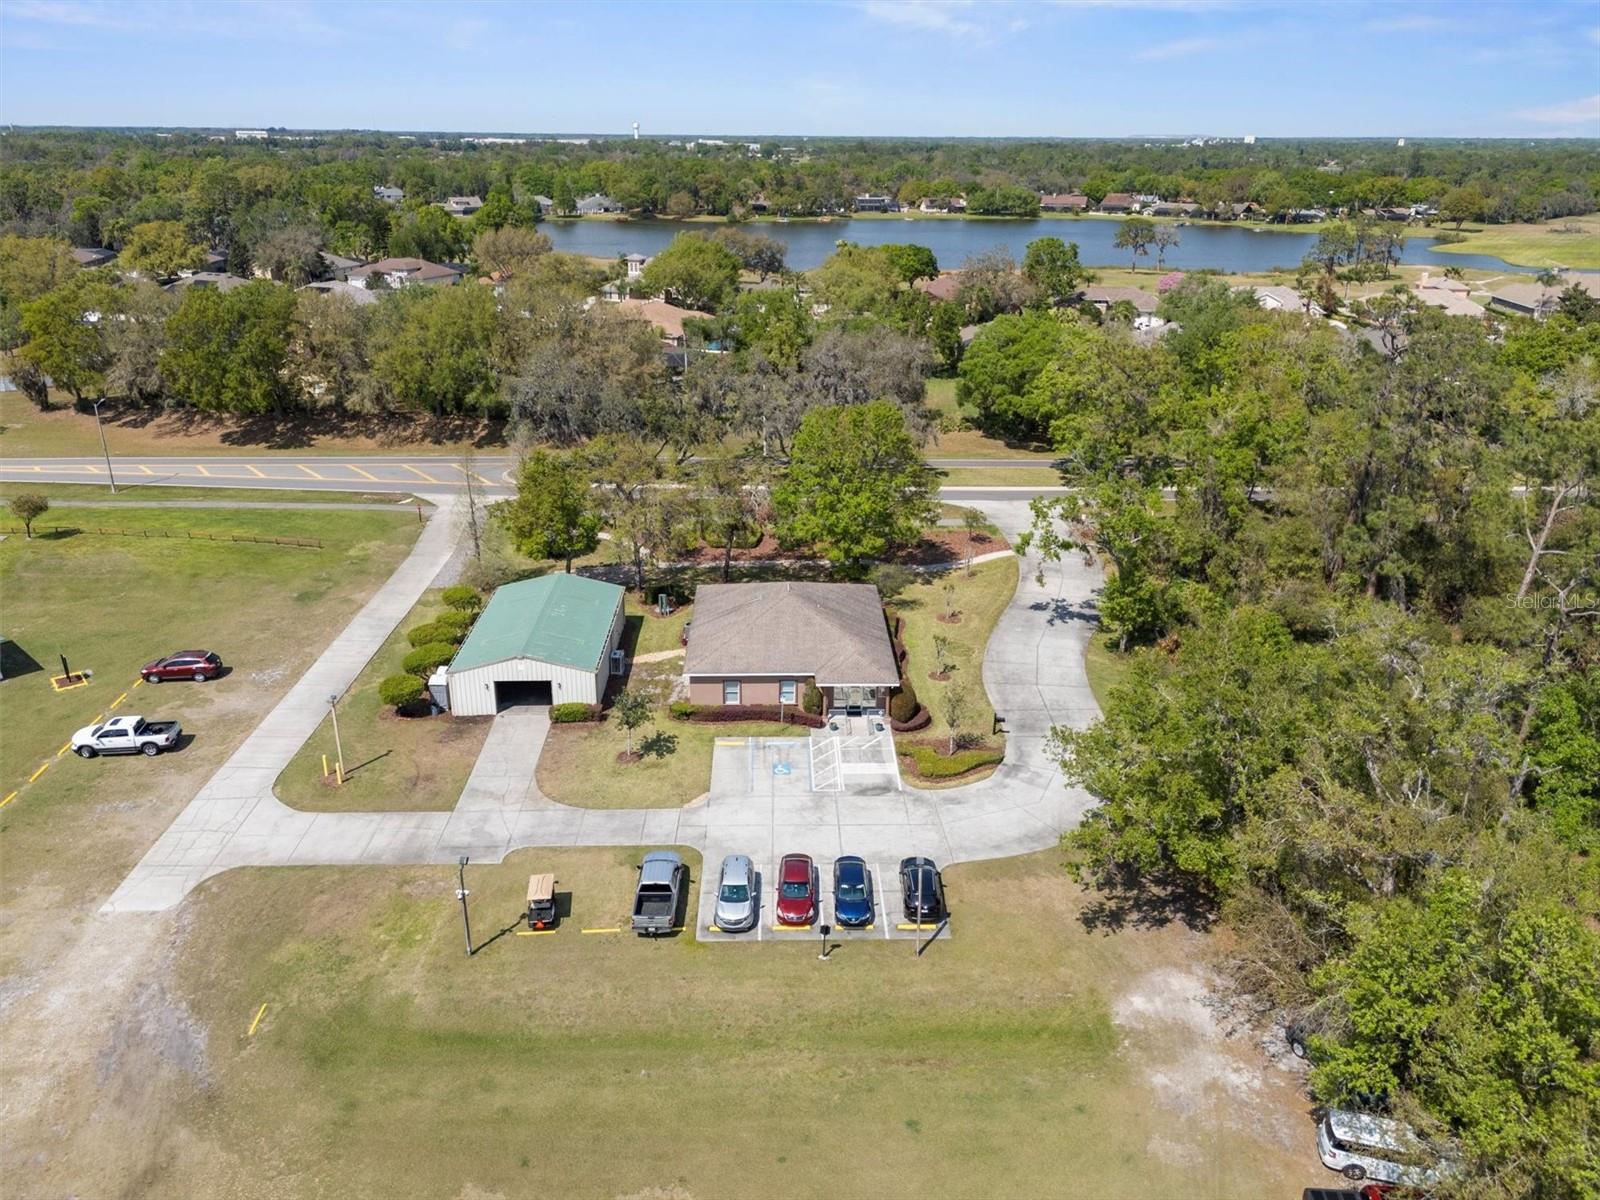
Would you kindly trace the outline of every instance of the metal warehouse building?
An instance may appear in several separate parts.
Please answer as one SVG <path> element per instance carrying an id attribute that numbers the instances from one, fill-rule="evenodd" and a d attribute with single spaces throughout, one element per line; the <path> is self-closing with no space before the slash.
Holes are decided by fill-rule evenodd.
<path id="1" fill-rule="evenodd" d="M 558 573 L 506 585 L 496 590 L 447 670 L 449 709 L 457 716 L 490 716 L 509 704 L 597 703 L 603 695 L 613 650 L 617 647 L 624 625 L 624 588 L 573 574 Z"/>

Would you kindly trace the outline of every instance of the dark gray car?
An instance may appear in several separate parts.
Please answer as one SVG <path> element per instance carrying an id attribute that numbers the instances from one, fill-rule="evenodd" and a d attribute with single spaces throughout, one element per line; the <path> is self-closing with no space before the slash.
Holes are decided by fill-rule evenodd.
<path id="1" fill-rule="evenodd" d="M 712 923 L 721 931 L 732 933 L 745 932 L 755 927 L 759 916 L 759 894 L 752 860 L 747 856 L 736 854 L 724 857 L 718 884 L 717 896 Z"/>

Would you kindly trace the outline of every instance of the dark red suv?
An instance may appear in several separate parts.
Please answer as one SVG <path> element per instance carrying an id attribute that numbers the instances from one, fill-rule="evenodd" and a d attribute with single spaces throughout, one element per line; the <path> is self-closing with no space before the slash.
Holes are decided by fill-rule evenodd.
<path id="1" fill-rule="evenodd" d="M 790 854 L 780 861 L 777 884 L 776 917 L 780 924 L 794 926 L 810 926 L 817 918 L 817 874 L 812 858 L 802 854 Z"/>
<path id="2" fill-rule="evenodd" d="M 156 684 L 166 680 L 189 679 L 200 682 L 216 678 L 223 670 L 222 661 L 216 653 L 202 650 L 193 650 L 179 652 L 146 664 L 140 670 L 140 674 L 146 683 Z"/>

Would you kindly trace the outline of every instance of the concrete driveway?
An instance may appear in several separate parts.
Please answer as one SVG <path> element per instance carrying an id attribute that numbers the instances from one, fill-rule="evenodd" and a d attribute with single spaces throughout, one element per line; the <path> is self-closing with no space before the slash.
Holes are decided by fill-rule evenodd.
<path id="1" fill-rule="evenodd" d="M 841 772 L 818 787 L 811 739 L 774 739 L 716 747 L 709 797 L 681 809 L 584 810 L 557 804 L 539 793 L 533 774 L 548 721 L 540 710 L 517 708 L 500 714 L 456 809 L 449 813 L 309 813 L 287 808 L 272 795 L 273 781 L 325 715 L 327 694 L 346 689 L 442 566 L 454 545 L 454 500 L 444 497 L 410 556 L 174 822 L 104 906 L 103 912 L 149 911 L 173 907 L 203 879 L 238 866 L 386 863 L 453 863 L 462 852 L 479 861 L 497 861 L 523 846 L 684 845 L 700 849 L 712 871 L 722 855 L 738 852 L 769 863 L 789 852 L 807 852 L 822 863 L 848 852 L 885 864 L 916 853 L 945 863 L 1016 855 L 1052 846 L 1092 803 L 1086 792 L 1066 787 L 1043 749 L 1051 725 L 1085 726 L 1099 714 L 1084 676 L 1083 649 L 1096 624 L 1094 598 L 1102 577 L 1076 559 L 1043 567 L 1033 558 L 1022 562 L 1018 590 L 998 623 L 985 655 L 985 688 L 1010 733 L 1005 761 L 989 780 L 937 792 L 901 787 L 871 766 L 871 751 L 858 748 L 857 772 Z M 1028 526 L 1027 502 L 984 501 L 980 507 L 1011 538 Z"/>

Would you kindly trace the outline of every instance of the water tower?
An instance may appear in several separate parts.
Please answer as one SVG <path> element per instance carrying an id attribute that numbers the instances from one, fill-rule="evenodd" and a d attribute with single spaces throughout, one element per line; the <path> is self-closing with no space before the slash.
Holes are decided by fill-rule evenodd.
<path id="1" fill-rule="evenodd" d="M 632 123 L 633 140 L 639 140 L 639 131 L 640 127 L 638 122 L 636 121 Z"/>

